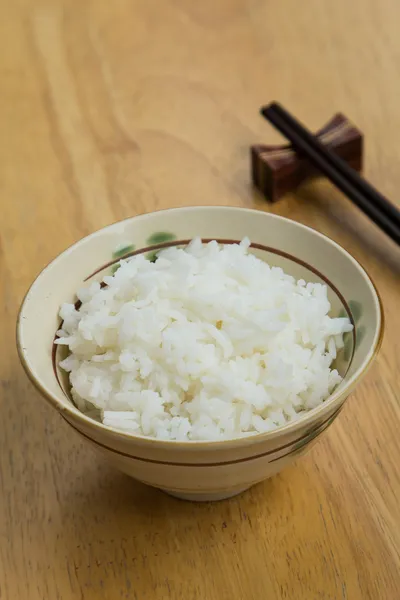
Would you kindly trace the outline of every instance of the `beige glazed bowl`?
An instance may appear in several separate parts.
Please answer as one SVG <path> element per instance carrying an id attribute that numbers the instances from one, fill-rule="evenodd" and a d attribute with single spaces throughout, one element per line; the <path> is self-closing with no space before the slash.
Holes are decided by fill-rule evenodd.
<path id="1" fill-rule="evenodd" d="M 307 450 L 338 415 L 347 397 L 365 374 L 377 353 L 383 336 L 383 316 L 381 304 L 375 287 L 360 264 L 338 245 L 319 233 L 295 222 L 258 211 L 223 207 L 193 207 L 167 210 L 134 217 L 107 227 L 81 240 L 61 254 L 42 271 L 29 290 L 22 305 L 17 326 L 17 341 L 20 358 L 28 375 L 40 393 L 71 427 L 102 457 L 117 468 L 140 481 L 182 498 L 194 500 L 216 500 L 230 497 L 275 474 Z M 355 326 L 354 332 L 346 335 L 344 348 L 340 351 L 336 366 L 345 379 L 324 403 L 297 421 L 274 431 L 245 438 L 215 442 L 187 442 L 163 441 L 127 434 L 106 426 L 78 410 L 71 401 L 66 376 L 58 368 L 60 347 L 55 353 L 53 342 L 60 320 L 57 313 L 62 302 L 75 302 L 75 292 L 87 281 L 100 280 L 109 273 L 120 257 L 144 251 L 150 256 L 161 246 L 183 243 L 196 236 L 228 242 L 248 236 L 253 244 L 252 251 L 261 258 L 295 276 L 310 281 L 327 283 L 333 316 L 348 314 Z"/>

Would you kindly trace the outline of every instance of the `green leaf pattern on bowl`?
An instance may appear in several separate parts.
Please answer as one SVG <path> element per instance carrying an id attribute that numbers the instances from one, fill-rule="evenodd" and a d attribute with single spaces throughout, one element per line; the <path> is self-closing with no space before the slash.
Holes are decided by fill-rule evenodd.
<path id="1" fill-rule="evenodd" d="M 112 256 L 113 259 L 118 259 L 122 258 L 135 250 L 135 244 L 125 243 L 120 245 L 113 251 Z M 114 275 L 120 267 L 120 263 L 119 262 L 111 266 L 111 274 Z"/>
<path id="2" fill-rule="evenodd" d="M 151 235 L 147 238 L 146 243 L 149 245 L 154 245 L 167 242 L 172 241 L 176 239 L 176 235 L 170 232 L 160 231 L 161 232 L 156 232 Z"/>
<path id="3" fill-rule="evenodd" d="M 161 232 L 156 232 L 151 235 L 147 238 L 146 243 L 150 246 L 167 242 L 172 241 L 176 239 L 176 235 L 170 232 L 160 231 Z M 158 255 L 159 250 L 147 253 L 146 258 L 151 262 L 156 262 Z"/>
<path id="4" fill-rule="evenodd" d="M 355 326 L 356 334 L 356 349 L 358 348 L 361 342 L 365 335 L 366 331 L 365 326 L 359 324 L 362 317 L 363 311 L 361 303 L 352 299 L 349 303 L 349 308 L 353 318 Z M 344 334 L 343 339 L 344 346 L 343 351 L 344 360 L 349 361 L 351 357 L 352 349 L 353 332 L 349 332 Z M 344 308 L 343 307 L 339 312 L 338 317 L 341 318 L 348 316 Z"/>
<path id="5" fill-rule="evenodd" d="M 135 246 L 132 244 L 124 244 L 120 246 L 113 252 L 112 257 L 114 259 L 121 258 L 127 254 L 135 250 Z"/>
<path id="6" fill-rule="evenodd" d="M 176 235 L 170 232 L 162 231 L 158 231 L 150 235 L 146 240 L 146 244 L 150 246 L 163 243 L 174 240 L 176 239 Z M 112 259 L 122 258 L 135 250 L 135 245 L 127 243 L 128 244 L 123 244 L 116 249 L 112 254 Z M 154 251 L 146 254 L 146 258 L 151 262 L 155 262 L 157 258 L 158 251 Z M 119 262 L 111 267 L 112 274 L 115 274 L 119 267 Z"/>
<path id="7" fill-rule="evenodd" d="M 355 323 L 357 324 L 360 320 L 362 316 L 362 312 L 363 312 L 361 303 L 357 301 L 353 300 L 349 300 L 349 307 L 353 317 Z"/>
<path id="8" fill-rule="evenodd" d="M 156 262 L 156 261 L 158 257 L 158 251 L 154 251 L 146 254 L 146 259 L 153 263 Z"/>

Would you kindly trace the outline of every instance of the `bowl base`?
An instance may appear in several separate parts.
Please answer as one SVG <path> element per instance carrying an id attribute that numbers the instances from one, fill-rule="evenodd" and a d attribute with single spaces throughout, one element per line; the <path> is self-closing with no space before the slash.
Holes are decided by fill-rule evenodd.
<path id="1" fill-rule="evenodd" d="M 160 489 L 169 495 L 182 500 L 194 502 L 211 502 L 225 500 L 233 497 L 238 495 L 242 493 L 252 486 L 248 486 L 238 489 L 233 490 L 228 490 L 221 492 L 212 492 L 204 493 L 198 492 L 188 493 L 175 491 L 162 488 Z"/>

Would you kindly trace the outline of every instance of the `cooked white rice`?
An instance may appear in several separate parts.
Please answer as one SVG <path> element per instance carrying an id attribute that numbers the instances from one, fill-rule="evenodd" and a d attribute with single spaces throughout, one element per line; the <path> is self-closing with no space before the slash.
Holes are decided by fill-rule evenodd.
<path id="1" fill-rule="evenodd" d="M 63 322 L 57 343 L 69 346 L 70 355 L 59 364 L 69 373 L 73 396 L 80 410 L 96 407 L 101 410 L 101 417 L 104 424 L 139 435 L 171 440 L 220 440 L 271 431 L 293 420 L 322 403 L 341 380 L 339 373 L 330 367 L 342 342 L 342 334 L 353 329 L 348 318 L 329 318 L 330 305 L 325 285 L 299 281 L 248 253 L 249 242 L 246 238 L 241 244 L 219 246 L 215 241 L 205 244 L 195 238 L 186 249 L 170 248 L 162 251 L 154 264 L 141 255 L 122 261 L 115 275 L 104 277 L 105 288 L 96 282 L 77 292 L 82 304 L 78 311 L 73 304 L 64 304 L 59 312 Z"/>

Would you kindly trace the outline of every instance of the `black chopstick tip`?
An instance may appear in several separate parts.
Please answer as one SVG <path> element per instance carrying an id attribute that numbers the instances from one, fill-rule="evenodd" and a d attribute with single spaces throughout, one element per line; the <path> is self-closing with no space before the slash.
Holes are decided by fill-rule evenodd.
<path id="1" fill-rule="evenodd" d="M 274 110 L 279 109 L 280 106 L 278 102 L 274 101 L 275 102 L 272 102 L 267 105 L 261 107 L 260 110 L 260 114 L 265 118 L 268 120 L 269 118 L 270 113 L 276 111 Z"/>

